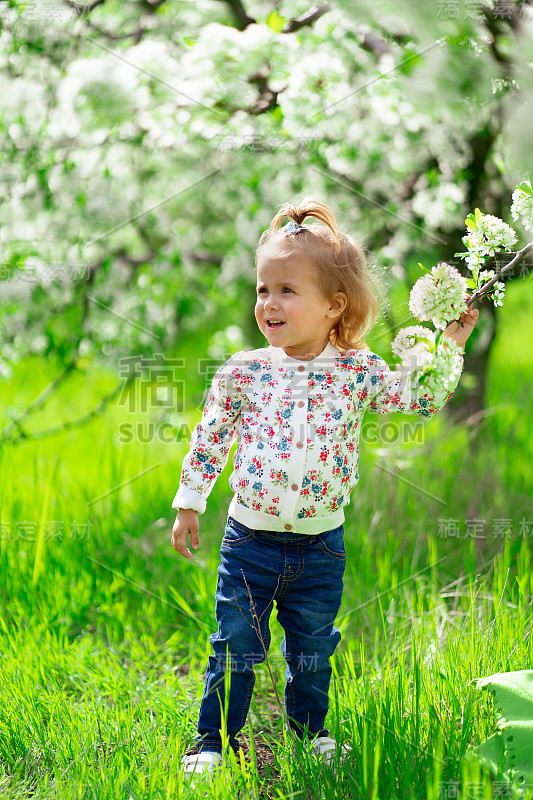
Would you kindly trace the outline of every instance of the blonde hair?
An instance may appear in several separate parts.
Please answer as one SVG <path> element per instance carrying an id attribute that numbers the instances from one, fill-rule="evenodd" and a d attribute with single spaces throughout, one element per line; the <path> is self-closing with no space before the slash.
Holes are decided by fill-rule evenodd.
<path id="1" fill-rule="evenodd" d="M 261 235 L 256 251 L 256 266 L 267 244 L 282 245 L 288 256 L 301 255 L 316 265 L 318 274 L 317 283 L 319 289 L 326 298 L 332 300 L 336 292 L 344 292 L 347 299 L 346 307 L 330 333 L 330 343 L 341 350 L 366 348 L 365 335 L 373 326 L 380 311 L 378 296 L 381 292 L 379 281 L 369 270 L 363 249 L 351 236 L 340 229 L 333 212 L 322 202 L 307 197 L 297 204 L 285 203 L 271 221 L 269 228 Z M 290 233 L 279 228 L 284 216 L 300 225 L 308 217 L 312 217 L 325 224 L 311 224 Z"/>

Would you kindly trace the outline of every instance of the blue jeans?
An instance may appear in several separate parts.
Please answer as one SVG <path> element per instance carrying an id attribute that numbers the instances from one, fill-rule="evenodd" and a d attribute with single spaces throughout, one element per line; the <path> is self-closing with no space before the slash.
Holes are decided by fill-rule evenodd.
<path id="1" fill-rule="evenodd" d="M 270 643 L 269 616 L 276 599 L 278 621 L 286 633 L 280 648 L 287 664 L 285 672 L 285 705 L 289 725 L 299 737 L 328 736 L 328 730 L 323 728 L 328 708 L 328 694 L 332 670 L 329 660 L 341 638 L 340 631 L 333 624 L 341 603 L 345 565 L 344 525 L 317 535 L 310 535 L 250 529 L 229 516 L 220 550 L 221 556 L 215 600 L 218 631 L 209 636 L 215 655 L 209 656 L 198 723 L 197 750 L 222 751 L 221 729 L 221 704 L 224 709 L 230 746 L 237 752 L 239 745 L 237 734 L 245 725 L 255 682 L 254 665 L 266 660 L 261 638 L 267 651 Z M 230 682 L 229 703 L 225 702 L 225 674 L 228 670 Z M 247 585 L 253 600 L 252 613 Z M 231 657 L 227 663 L 226 647 Z"/>

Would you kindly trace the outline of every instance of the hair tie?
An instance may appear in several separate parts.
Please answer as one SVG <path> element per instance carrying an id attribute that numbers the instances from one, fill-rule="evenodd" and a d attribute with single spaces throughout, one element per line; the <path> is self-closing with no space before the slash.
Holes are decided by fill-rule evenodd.
<path id="1" fill-rule="evenodd" d="M 291 221 L 286 224 L 284 229 L 286 233 L 291 233 L 303 229 L 303 227 L 294 221 L 291 220 Z"/>

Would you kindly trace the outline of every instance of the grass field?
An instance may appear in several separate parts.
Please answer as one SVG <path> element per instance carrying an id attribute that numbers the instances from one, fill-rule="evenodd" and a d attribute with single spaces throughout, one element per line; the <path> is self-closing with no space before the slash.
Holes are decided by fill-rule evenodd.
<path id="1" fill-rule="evenodd" d="M 531 626 L 533 521 L 531 465 L 533 457 L 533 312 L 530 285 L 519 281 L 508 287 L 490 367 L 486 416 L 475 426 L 450 426 L 445 410 L 423 426 L 423 441 L 404 447 L 362 435 L 360 475 L 345 522 L 347 560 L 343 603 L 336 622 L 343 635 L 334 657 L 328 726 L 332 735 L 353 747 L 355 755 L 337 779 L 315 766 L 304 752 L 294 759 L 266 663 L 256 667 L 256 687 L 243 740 L 245 759 L 231 785 L 216 784 L 208 796 L 280 798 L 350 797 L 373 798 L 492 798 L 491 782 L 465 754 L 496 731 L 491 697 L 472 686 L 473 679 L 498 672 L 532 668 Z M 107 413 L 59 435 L 5 446 L 0 450 L 0 601 L 0 798 L 173 798 L 189 796 L 176 770 L 180 757 L 193 743 L 211 632 L 216 629 L 214 601 L 220 545 L 230 498 L 229 463 L 210 496 L 207 512 L 200 519 L 201 546 L 189 562 L 169 546 L 175 513 L 171 508 L 188 442 L 118 441 L 120 423 L 147 419 L 114 401 Z M 89 362 L 70 378 L 64 392 L 27 423 L 28 432 L 45 429 L 88 412 L 118 379 Z M 18 363 L 11 380 L 1 384 L 0 414 L 13 405 L 22 410 L 59 372 L 53 360 Z M 280 698 L 283 694 L 285 664 L 279 648 L 284 633 L 272 613 L 269 664 Z M 187 392 L 200 398 L 205 385 L 191 374 Z M 445 520 L 455 520 L 459 536 L 445 535 Z M 199 418 L 199 401 L 187 414 L 191 427 Z M 180 354 L 190 361 L 205 354 L 201 348 Z M 367 413 L 365 426 L 387 421 Z M 162 410 L 151 417 L 157 424 L 166 418 Z"/>

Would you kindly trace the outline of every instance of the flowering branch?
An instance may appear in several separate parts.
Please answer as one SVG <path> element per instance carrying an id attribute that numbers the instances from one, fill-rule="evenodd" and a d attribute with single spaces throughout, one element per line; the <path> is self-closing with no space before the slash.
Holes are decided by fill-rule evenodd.
<path id="1" fill-rule="evenodd" d="M 531 241 L 515 254 L 515 257 L 504 267 L 498 270 L 498 273 L 491 278 L 472 294 L 468 300 L 467 305 L 469 306 L 476 300 L 478 300 L 488 293 L 488 291 L 501 275 L 508 272 L 516 266 L 516 265 L 529 250 L 533 248 L 533 241 Z"/>
<path id="2" fill-rule="evenodd" d="M 414 284 L 410 294 L 409 307 L 414 317 L 422 321 L 431 321 L 438 330 L 437 332 L 420 325 L 410 326 L 399 331 L 392 344 L 393 353 L 400 361 L 403 369 L 407 369 L 415 386 L 423 384 L 432 392 L 453 390 L 462 370 L 463 348 L 479 317 L 479 310 L 471 308 L 473 303 L 487 295 L 497 307 L 503 304 L 505 285 L 499 278 L 511 271 L 525 254 L 533 248 L 533 240 L 519 250 L 505 267 L 479 271 L 487 256 L 494 256 L 496 252 L 510 252 L 518 237 L 515 231 L 501 219 L 492 215 L 484 215 L 477 207 L 474 213 L 468 215 L 465 221 L 468 231 L 462 240 L 468 251 L 454 255 L 466 259 L 473 278 L 466 278 L 455 268 L 444 262 L 438 264 Z M 514 190 L 511 212 L 514 219 L 518 219 L 526 230 L 533 229 L 533 189 L 530 181 L 524 181 Z M 472 294 L 467 293 L 468 289 L 473 290 Z"/>

